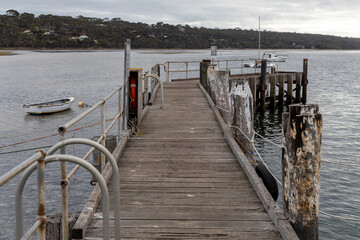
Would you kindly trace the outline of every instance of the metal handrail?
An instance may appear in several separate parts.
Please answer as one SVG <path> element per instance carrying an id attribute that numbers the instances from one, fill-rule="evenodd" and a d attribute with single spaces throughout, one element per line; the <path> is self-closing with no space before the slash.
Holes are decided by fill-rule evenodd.
<path id="1" fill-rule="evenodd" d="M 33 155 L 27 159 L 23 162 L 19 164 L 9 171 L 0 177 L 0 187 L 6 183 L 18 174 L 37 161 L 43 157 L 43 155 L 41 152 L 37 152 L 37 153 Z"/>
<path id="2" fill-rule="evenodd" d="M 166 70 L 164 69 L 167 75 L 166 80 L 168 83 L 169 81 L 170 76 L 169 78 L 170 73 L 176 73 L 185 72 L 186 74 L 186 76 L 184 77 L 188 78 L 188 73 L 191 72 L 200 72 L 200 70 L 199 68 L 195 69 L 189 69 L 189 64 L 195 63 L 199 63 L 199 65 L 201 61 L 168 61 L 163 64 L 165 66 L 167 66 L 167 68 Z M 170 64 L 185 64 L 185 70 L 181 70 L 177 69 L 178 70 L 170 70 Z"/>
<path id="3" fill-rule="evenodd" d="M 60 126 L 59 127 L 58 131 L 60 132 L 64 132 L 65 131 L 70 127 L 88 115 L 102 105 L 108 100 L 117 92 L 118 92 L 122 89 L 122 85 L 111 92 L 108 96 L 104 98 L 87 110 L 73 119 L 66 123 Z"/>
<path id="4" fill-rule="evenodd" d="M 163 83 L 159 76 L 156 74 L 146 74 L 144 77 L 144 79 L 148 78 L 152 78 L 156 79 L 159 83 L 161 88 L 161 104 L 160 108 L 162 108 L 164 103 L 164 96 Z"/>

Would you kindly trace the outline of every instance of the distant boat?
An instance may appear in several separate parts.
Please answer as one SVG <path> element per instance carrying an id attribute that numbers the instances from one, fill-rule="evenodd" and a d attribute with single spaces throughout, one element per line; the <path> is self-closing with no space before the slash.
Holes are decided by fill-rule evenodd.
<path id="1" fill-rule="evenodd" d="M 254 62 L 244 63 L 242 66 L 246 68 L 261 68 L 261 60 L 254 59 Z M 275 62 L 273 61 L 267 61 L 267 68 L 272 68 L 276 67 Z"/>
<path id="2" fill-rule="evenodd" d="M 263 53 L 263 59 L 265 59 L 269 62 L 285 62 L 287 58 L 286 56 L 281 56 L 275 53 L 265 53 L 267 52 Z"/>
<path id="3" fill-rule="evenodd" d="M 25 104 L 23 105 L 23 109 L 28 113 L 32 115 L 38 115 L 49 114 L 64 111 L 70 108 L 75 99 L 75 96 L 72 97 L 55 100 L 41 103 L 29 104 Z"/>

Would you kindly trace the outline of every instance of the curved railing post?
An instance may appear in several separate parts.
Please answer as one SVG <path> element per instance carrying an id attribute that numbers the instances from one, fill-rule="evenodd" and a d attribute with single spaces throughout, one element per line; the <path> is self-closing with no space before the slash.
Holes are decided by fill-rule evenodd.
<path id="1" fill-rule="evenodd" d="M 170 75 L 169 69 L 169 64 L 171 63 L 167 62 L 167 64 L 168 66 L 164 65 L 166 64 L 159 63 L 156 65 L 160 65 L 164 67 L 164 71 L 166 72 L 166 82 L 169 82 L 169 73 Z"/>
<path id="2" fill-rule="evenodd" d="M 47 154 L 50 155 L 54 153 L 59 149 L 67 145 L 74 144 L 82 144 L 91 146 L 97 149 L 102 152 L 106 156 L 110 163 L 113 170 L 114 186 L 114 190 L 115 194 L 114 198 L 115 220 L 115 235 L 116 239 L 120 239 L 120 198 L 119 175 L 116 161 L 112 154 L 104 147 L 98 143 L 88 139 L 72 138 L 60 142 L 56 144 L 48 150 Z M 21 239 L 23 235 L 23 218 L 22 201 L 22 197 L 24 186 L 27 180 L 31 174 L 35 171 L 36 167 L 36 163 L 34 163 L 24 171 L 24 173 L 20 179 L 16 191 L 15 205 L 16 215 L 16 233 L 17 239 Z"/>
<path id="3" fill-rule="evenodd" d="M 58 155 L 47 156 L 45 159 L 45 164 L 52 162 L 58 161 L 63 162 L 71 162 L 79 165 L 83 167 L 93 174 L 98 182 L 101 189 L 102 196 L 103 210 L 103 239 L 109 239 L 109 196 L 108 191 L 105 180 L 103 178 L 96 168 L 86 161 L 78 157 L 69 155 L 60 154 Z M 15 202 L 16 210 L 16 238 L 21 239 L 23 235 L 23 230 L 22 225 L 23 227 L 22 205 L 18 205 L 22 203 L 22 192 L 23 188 L 22 183 L 24 185 L 27 179 L 37 168 L 37 162 L 28 167 L 25 171 L 19 182 L 16 192 L 16 204 Z"/>
<path id="4" fill-rule="evenodd" d="M 159 76 L 155 74 L 147 74 L 143 77 L 145 78 L 143 79 L 151 77 L 154 78 L 159 81 L 161 89 L 161 107 L 159 108 L 162 108 L 164 103 L 164 96 L 163 83 Z"/>
<path id="5" fill-rule="evenodd" d="M 76 144 L 81 144 L 91 146 L 97 149 L 106 156 L 107 160 L 108 159 L 113 170 L 114 186 L 114 192 L 115 194 L 114 199 L 115 221 L 115 238 L 116 240 L 120 239 L 120 190 L 119 177 L 119 173 L 116 160 L 113 156 L 105 147 L 98 143 L 88 139 L 78 138 L 71 138 L 73 139 L 68 139 L 60 142 L 56 144 L 48 150 L 47 155 L 51 155 L 57 151 L 59 149 L 67 145 Z"/>

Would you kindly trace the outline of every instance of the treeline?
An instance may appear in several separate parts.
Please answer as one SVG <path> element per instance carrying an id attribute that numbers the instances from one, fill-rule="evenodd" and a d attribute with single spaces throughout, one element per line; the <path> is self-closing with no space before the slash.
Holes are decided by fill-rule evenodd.
<path id="1" fill-rule="evenodd" d="M 0 47 L 5 48 L 122 48 L 127 38 L 131 39 L 132 48 L 174 48 L 197 49 L 208 48 L 212 45 L 216 45 L 220 48 L 258 48 L 258 34 L 257 30 L 229 29 L 216 29 L 192 27 L 188 25 L 172 25 L 161 22 L 155 24 L 135 23 L 125 21 L 120 18 L 105 19 L 80 16 L 74 18 L 70 16 L 42 15 L 36 16 L 31 13 L 20 13 L 15 10 L 8 10 L 5 15 L 0 15 Z M 278 49 L 282 48 L 293 49 L 301 48 L 310 49 L 360 49 L 360 38 L 345 38 L 326 35 L 289 33 L 262 31 L 261 48 Z"/>

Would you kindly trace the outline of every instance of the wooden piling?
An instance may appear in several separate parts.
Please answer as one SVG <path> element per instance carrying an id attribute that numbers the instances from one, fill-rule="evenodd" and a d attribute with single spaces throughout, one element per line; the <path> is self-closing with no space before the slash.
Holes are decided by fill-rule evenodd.
<path id="1" fill-rule="evenodd" d="M 266 94 L 266 75 L 267 63 L 266 59 L 262 59 L 264 60 L 261 60 L 261 67 L 260 84 L 260 104 L 261 108 L 265 108 Z"/>
<path id="2" fill-rule="evenodd" d="M 231 114 L 230 107 L 229 78 L 229 71 L 227 70 L 217 70 L 214 72 L 215 78 L 215 80 L 212 85 L 212 92 L 214 96 L 212 96 L 213 100 L 216 105 L 226 124 L 231 124 Z"/>
<path id="3" fill-rule="evenodd" d="M 303 67 L 302 84 L 302 97 L 301 102 L 304 104 L 306 104 L 307 98 L 307 92 L 308 76 L 308 59 L 304 59 L 303 62 Z"/>
<path id="4" fill-rule="evenodd" d="M 287 83 L 287 94 L 286 101 L 287 105 L 288 105 L 292 104 L 293 100 L 292 98 L 293 90 L 293 86 L 292 88 L 293 82 L 293 76 L 292 74 L 288 74 L 286 75 Z"/>
<path id="5" fill-rule="evenodd" d="M 275 92 L 276 86 L 276 78 L 275 76 L 271 76 L 270 79 L 270 108 L 271 110 L 275 109 L 276 101 L 276 90 Z"/>
<path id="6" fill-rule="evenodd" d="M 204 61 L 200 62 L 200 82 L 204 88 L 208 93 L 209 90 L 209 84 L 207 74 L 207 70 L 210 65 L 211 61 L 212 60 L 202 60 Z"/>
<path id="7" fill-rule="evenodd" d="M 46 229 L 46 240 L 58 240 L 63 239 L 62 236 L 62 215 L 61 213 L 57 213 L 49 216 L 47 216 Z M 69 213 L 69 221 L 68 219 L 69 227 L 69 239 L 72 239 L 72 229 L 78 217 L 78 215 L 74 213 Z"/>
<path id="8" fill-rule="evenodd" d="M 116 135 L 107 135 L 105 141 L 105 145 L 106 149 L 110 151 L 110 153 L 112 153 L 116 147 L 117 145 Z M 95 149 L 93 153 L 93 166 L 100 171 L 101 167 L 101 154 L 99 150 Z M 90 182 L 91 185 L 95 185 L 96 183 L 97 182 L 95 177 L 93 176 L 92 175 L 92 179 Z M 91 140 L 96 141 L 98 140 L 100 136 L 96 136 L 91 139 Z"/>
<path id="9" fill-rule="evenodd" d="M 320 196 L 320 176 L 321 146 L 322 117 L 316 104 L 309 105 L 295 104 L 289 106 L 289 113 L 283 113 L 283 139 L 282 162 L 283 190 L 283 207 L 285 212 L 288 216 L 289 220 L 300 239 L 305 240 L 317 240 L 319 236 L 318 231 L 319 204 Z"/>
<path id="10" fill-rule="evenodd" d="M 280 75 L 279 78 L 279 98 L 278 105 L 281 109 L 284 105 L 284 75 Z"/>
<path id="11" fill-rule="evenodd" d="M 231 125 L 239 128 L 240 130 L 232 128 L 233 133 L 248 151 L 253 151 L 253 143 L 248 140 L 252 138 L 254 131 L 254 123 L 253 102 L 252 95 L 248 81 L 243 79 L 239 79 L 231 82 L 230 100 L 231 114 Z"/>
<path id="12" fill-rule="evenodd" d="M 295 101 L 296 103 L 300 103 L 301 101 L 301 73 L 296 73 L 296 94 Z"/>

